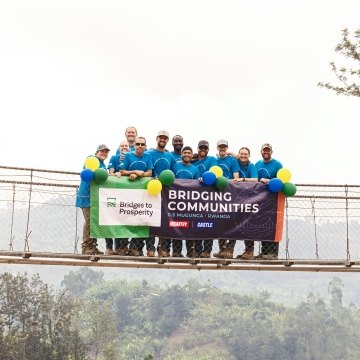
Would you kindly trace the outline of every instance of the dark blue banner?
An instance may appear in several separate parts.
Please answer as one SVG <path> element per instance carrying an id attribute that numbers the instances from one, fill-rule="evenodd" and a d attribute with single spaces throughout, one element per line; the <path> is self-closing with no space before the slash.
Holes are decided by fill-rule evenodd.
<path id="1" fill-rule="evenodd" d="M 150 235 L 168 238 L 187 239 L 215 239 L 260 240 L 281 241 L 284 213 L 284 194 L 271 192 L 266 185 L 256 182 L 230 182 L 224 190 L 219 190 L 214 186 L 206 186 L 194 180 L 176 180 L 172 185 L 163 187 L 161 194 L 161 227 L 150 227 Z"/>

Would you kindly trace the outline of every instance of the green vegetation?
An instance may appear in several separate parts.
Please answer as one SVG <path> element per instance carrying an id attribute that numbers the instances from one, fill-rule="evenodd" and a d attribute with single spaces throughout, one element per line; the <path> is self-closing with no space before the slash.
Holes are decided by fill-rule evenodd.
<path id="1" fill-rule="evenodd" d="M 5 273 L 0 276 L 0 359 L 13 360 L 37 360 L 41 359 L 56 360 L 86 359 L 85 348 L 79 336 L 79 332 L 74 325 L 74 317 L 77 311 L 77 307 L 66 291 L 59 291 L 55 294 L 36 274 L 30 279 L 25 275 L 13 275 Z"/>
<path id="2" fill-rule="evenodd" d="M 360 312 L 354 305 L 344 306 L 342 291 L 344 286 L 341 280 L 335 276 L 328 284 L 329 304 L 317 294 L 310 293 L 305 301 L 293 306 L 289 306 L 272 301 L 268 292 L 264 291 L 255 296 L 221 291 L 209 282 L 201 283 L 192 279 L 183 285 L 154 285 L 144 281 L 104 281 L 103 274 L 87 268 L 81 268 L 66 275 L 62 283 L 64 289 L 55 293 L 35 275 L 30 279 L 25 275 L 11 275 L 7 272 L 0 276 L 0 359 L 90 359 L 105 360 L 145 359 L 188 360 L 222 359 L 226 360 L 245 359 L 360 359 Z"/>
<path id="3" fill-rule="evenodd" d="M 330 63 L 331 69 L 334 73 L 338 81 L 338 84 L 325 83 L 321 82 L 317 85 L 321 87 L 334 91 L 337 95 L 342 94 L 348 96 L 353 96 L 360 97 L 360 86 L 359 82 L 360 76 L 360 29 L 355 31 L 352 38 L 347 28 L 342 31 L 342 38 L 335 48 L 335 52 L 346 58 L 345 59 L 345 65 L 339 67 L 333 62 Z"/>

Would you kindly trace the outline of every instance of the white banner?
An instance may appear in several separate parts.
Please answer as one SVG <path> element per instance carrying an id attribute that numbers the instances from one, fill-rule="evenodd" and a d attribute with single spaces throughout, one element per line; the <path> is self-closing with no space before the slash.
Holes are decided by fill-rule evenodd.
<path id="1" fill-rule="evenodd" d="M 124 225 L 161 227 L 161 194 L 155 195 L 150 194 L 147 189 L 127 189 L 105 188 L 99 188 L 99 225 Z"/>

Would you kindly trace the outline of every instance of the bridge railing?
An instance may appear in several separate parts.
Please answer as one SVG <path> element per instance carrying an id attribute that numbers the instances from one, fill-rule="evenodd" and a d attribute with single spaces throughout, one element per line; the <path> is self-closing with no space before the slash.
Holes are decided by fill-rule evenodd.
<path id="1" fill-rule="evenodd" d="M 83 219 L 81 211 L 74 206 L 77 186 L 80 180 L 79 173 L 51 170 L 20 168 L 0 166 L 0 251 L 18 251 L 63 254 L 80 254 Z M 280 244 L 279 259 L 292 260 L 309 260 L 320 261 L 325 260 L 360 261 L 360 185 L 341 185 L 297 184 L 297 195 L 286 198 L 285 216 L 282 240 Z M 237 241 L 234 255 L 242 253 L 244 249 L 243 241 Z M 102 239 L 98 239 L 99 248 L 104 249 L 106 242 Z M 260 250 L 260 242 L 255 243 L 255 255 Z M 213 252 L 219 250 L 215 239 Z"/>

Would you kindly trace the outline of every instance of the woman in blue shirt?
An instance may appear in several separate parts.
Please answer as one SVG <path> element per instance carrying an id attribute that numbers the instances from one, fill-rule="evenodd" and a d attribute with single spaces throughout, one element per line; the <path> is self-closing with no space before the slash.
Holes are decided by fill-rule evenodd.
<path id="1" fill-rule="evenodd" d="M 81 180 L 80 185 L 77 192 L 76 201 L 76 207 L 81 208 L 84 217 L 83 234 L 82 250 L 82 254 L 89 255 L 102 255 L 103 253 L 97 249 L 97 238 L 90 238 L 90 182 Z M 106 169 L 106 166 L 104 162 L 107 158 L 110 150 L 105 144 L 100 144 L 97 148 L 94 156 L 98 159 L 100 164 L 99 167 Z"/>

